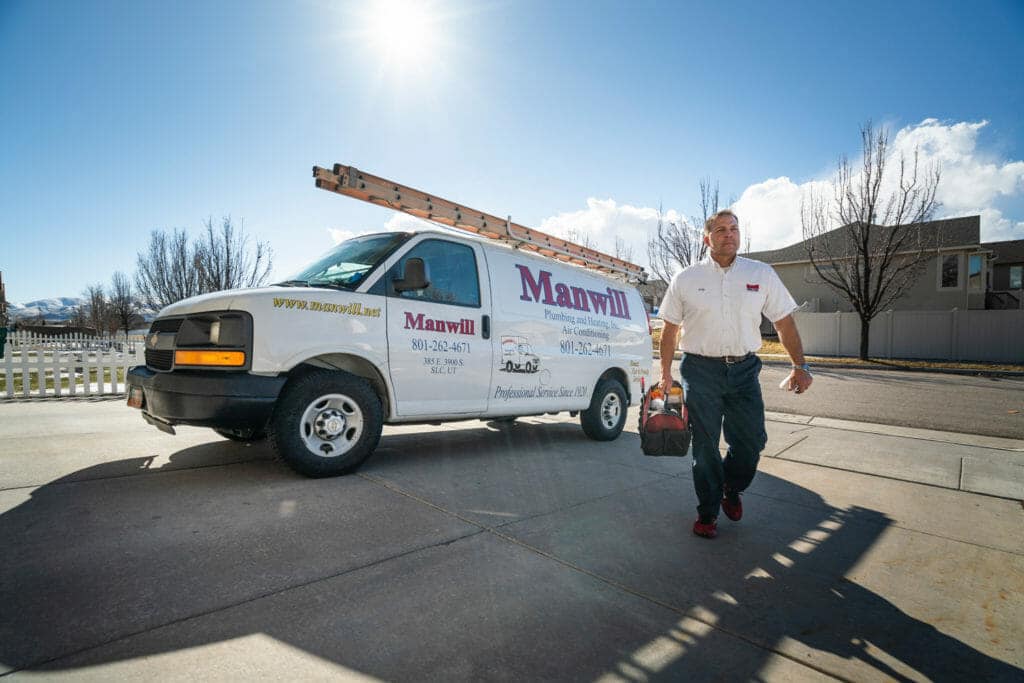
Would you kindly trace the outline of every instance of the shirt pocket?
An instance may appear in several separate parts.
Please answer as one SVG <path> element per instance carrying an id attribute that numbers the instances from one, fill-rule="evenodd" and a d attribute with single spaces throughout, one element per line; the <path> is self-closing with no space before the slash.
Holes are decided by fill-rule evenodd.
<path id="1" fill-rule="evenodd" d="M 753 285 L 757 287 L 757 291 L 749 289 L 749 285 L 741 292 L 742 298 L 741 309 L 744 314 L 751 315 L 761 315 L 767 299 L 767 293 L 765 285 Z"/>

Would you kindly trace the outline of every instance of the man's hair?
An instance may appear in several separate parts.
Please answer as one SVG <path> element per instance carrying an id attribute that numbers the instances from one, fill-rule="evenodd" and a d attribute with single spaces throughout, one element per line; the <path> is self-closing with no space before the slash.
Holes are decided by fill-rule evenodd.
<path id="1" fill-rule="evenodd" d="M 738 227 L 739 223 L 739 218 L 735 212 L 727 208 L 718 211 L 707 219 L 704 225 L 704 234 L 706 235 L 710 234 L 714 221 L 718 218 L 724 216 L 732 216 L 736 221 Z"/>

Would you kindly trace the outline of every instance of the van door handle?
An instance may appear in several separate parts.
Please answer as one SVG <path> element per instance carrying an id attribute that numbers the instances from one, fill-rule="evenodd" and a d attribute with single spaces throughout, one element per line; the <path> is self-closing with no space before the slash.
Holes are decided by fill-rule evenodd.
<path id="1" fill-rule="evenodd" d="M 482 339 L 490 339 L 490 315 L 483 315 L 481 328 L 482 334 Z"/>

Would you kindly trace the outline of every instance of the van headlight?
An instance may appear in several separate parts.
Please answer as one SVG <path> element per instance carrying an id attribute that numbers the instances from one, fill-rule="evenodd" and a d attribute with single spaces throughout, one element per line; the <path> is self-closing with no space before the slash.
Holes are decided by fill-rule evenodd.
<path id="1" fill-rule="evenodd" d="M 190 315 L 184 319 L 176 335 L 174 363 L 175 367 L 215 367 L 239 369 L 247 366 L 252 333 L 252 320 L 248 313 L 241 312 L 223 312 Z"/>

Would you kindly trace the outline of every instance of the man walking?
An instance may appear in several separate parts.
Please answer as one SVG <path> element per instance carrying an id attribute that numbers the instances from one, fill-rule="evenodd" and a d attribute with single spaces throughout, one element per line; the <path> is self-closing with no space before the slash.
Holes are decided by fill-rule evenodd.
<path id="1" fill-rule="evenodd" d="M 770 265 L 737 256 L 740 243 L 739 218 L 730 210 L 721 210 L 705 222 L 703 240 L 709 251 L 706 259 L 677 273 L 668 287 L 658 314 L 665 321 L 660 344 L 662 385 L 671 386 L 671 366 L 680 328 L 683 357 L 679 371 L 687 386 L 687 407 L 693 432 L 693 479 L 699 505 L 693 533 L 711 539 L 717 535 L 717 518 L 720 507 L 731 521 L 739 521 L 743 515 L 740 495 L 753 480 L 760 454 L 766 443 L 764 405 L 758 380 L 762 361 L 754 354 L 761 346 L 760 325 L 762 313 L 773 322 L 793 365 L 785 386 L 799 394 L 807 391 L 813 381 L 803 354 L 802 343 L 792 315 L 797 305 Z M 722 431 L 729 449 L 723 461 L 718 447 Z"/>

